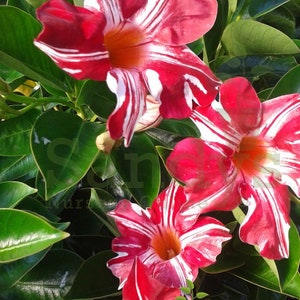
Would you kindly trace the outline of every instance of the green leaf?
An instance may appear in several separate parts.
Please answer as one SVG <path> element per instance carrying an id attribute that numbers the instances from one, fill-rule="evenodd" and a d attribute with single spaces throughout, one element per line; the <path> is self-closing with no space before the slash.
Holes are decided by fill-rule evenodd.
<path id="1" fill-rule="evenodd" d="M 111 155 L 116 168 L 128 188 L 137 201 L 142 206 L 150 206 L 153 201 L 157 196 L 160 188 L 160 166 L 158 156 L 150 139 L 146 135 L 143 134 L 139 135 L 135 135 L 132 140 L 129 148 L 122 147 L 118 148 L 111 152 Z"/>
<path id="2" fill-rule="evenodd" d="M 47 1 L 48 0 L 26 0 L 29 4 L 36 8 L 37 8 L 43 4 L 43 3 Z"/>
<path id="3" fill-rule="evenodd" d="M 199 299 L 203 299 L 208 296 L 210 295 L 208 294 L 203 292 L 199 292 L 196 294 L 196 298 Z"/>
<path id="4" fill-rule="evenodd" d="M 232 56 L 259 55 L 294 55 L 299 53 L 299 49 L 291 39 L 280 31 L 272 27 L 253 20 L 239 20 L 228 25 L 224 31 L 222 38 L 222 42 L 229 55 Z"/>
<path id="5" fill-rule="evenodd" d="M 116 174 L 116 169 L 111 159 L 111 157 L 103 152 L 100 152 L 92 167 L 93 171 L 102 179 L 100 180 L 105 180 L 109 178 L 110 178 Z"/>
<path id="6" fill-rule="evenodd" d="M 78 269 L 84 260 L 74 253 L 66 250 L 58 249 L 60 250 L 53 250 L 47 253 L 43 260 L 41 261 L 9 290 L 5 294 L 11 298 L 9 299 L 24 299 L 39 300 L 44 299 L 51 300 L 64 299 L 63 297 L 69 290 L 72 284 Z"/>
<path id="7" fill-rule="evenodd" d="M 115 236 L 118 235 L 118 232 L 113 223 L 110 223 L 107 218 L 106 213 L 114 209 L 117 203 L 116 199 L 110 194 L 104 190 L 98 189 L 91 189 L 91 195 L 89 203 L 89 208 L 99 219 Z"/>
<path id="8" fill-rule="evenodd" d="M 31 214 L 30 213 L 14 209 L 0 209 L 0 262 L 9 262 L 31 255 L 43 250 L 57 242 L 69 236 L 68 233 L 60 231 L 49 224 L 43 219 Z"/>
<path id="9" fill-rule="evenodd" d="M 30 178 L 34 177 L 37 171 L 37 167 L 34 160 L 32 155 L 30 154 L 31 155 L 22 156 L 0 157 L 0 181 L 8 181 L 15 180 L 24 176 L 28 178 Z"/>
<path id="10" fill-rule="evenodd" d="M 85 104 L 89 106 L 93 112 L 103 119 L 107 119 L 114 109 L 116 104 L 116 96 L 109 89 L 105 81 L 100 82 L 98 81 L 86 80 L 80 90 L 79 94 L 77 98 L 77 105 L 80 106 Z"/>
<path id="11" fill-rule="evenodd" d="M 1 134 L 0 139 L 0 155 L 9 156 L 14 156 L 30 154 L 31 153 L 30 146 L 30 136 L 31 130 L 36 119 L 40 113 L 38 110 L 31 110 L 25 114 L 15 118 L 0 122 L 0 130 Z"/>
<path id="12" fill-rule="evenodd" d="M 21 278 L 37 264 L 45 255 L 49 249 L 46 249 L 35 254 L 9 263 L 4 263 L 0 264 L 0 291 L 5 290 L 6 290 L 11 287 Z"/>
<path id="13" fill-rule="evenodd" d="M 214 59 L 216 54 L 217 49 L 219 45 L 221 37 L 226 26 L 227 22 L 229 7 L 228 1 L 226 1 L 218 0 L 218 11 L 216 20 L 211 30 L 204 35 L 205 51 L 206 57 L 207 55 L 207 60 L 208 62 Z"/>
<path id="14" fill-rule="evenodd" d="M 0 182 L 0 207 L 3 208 L 12 208 L 16 205 L 23 199 L 27 196 L 29 195 L 37 192 L 37 190 L 21 182 L 14 181 L 16 182 L 10 181 L 12 182 Z"/>
<path id="15" fill-rule="evenodd" d="M 298 231 L 294 223 L 292 221 L 291 223 L 291 227 L 289 231 L 289 239 L 290 243 L 289 248 L 289 256 L 287 259 L 283 259 L 275 262 L 278 270 L 280 282 L 280 284 L 284 291 L 284 289 L 290 284 L 297 274 L 299 266 L 300 260 L 300 241 Z"/>
<path id="16" fill-rule="evenodd" d="M 251 16 L 256 18 L 267 13 L 288 2 L 290 0 L 251 0 L 249 3 L 249 13 Z"/>
<path id="17" fill-rule="evenodd" d="M 57 67 L 48 56 L 47 56 L 36 47 L 34 46 L 33 41 L 42 29 L 41 24 L 30 15 L 19 9 L 14 7 L 4 6 L 0 6 L 0 28 L 5 28 L 6 30 L 1 30 L 0 41 L 0 61 L 15 70 L 35 80 L 39 81 L 56 89 L 65 91 L 69 88 L 63 83 L 65 82 L 66 74 Z"/>
<path id="18" fill-rule="evenodd" d="M 240 76 L 245 77 L 251 81 L 256 80 L 268 74 L 268 76 L 266 84 L 273 87 L 278 80 L 293 67 L 297 66 L 297 62 L 294 57 L 282 57 L 248 56 L 243 57 L 234 57 L 227 60 L 218 66 L 216 70 L 216 74 L 220 79 L 225 80 L 233 77 Z"/>
<path id="19" fill-rule="evenodd" d="M 292 69 L 283 76 L 278 82 L 271 92 L 268 98 L 270 98 L 269 99 L 288 94 L 296 93 L 300 93 L 300 66 L 297 66 Z"/>
<path id="20" fill-rule="evenodd" d="M 95 141 L 97 135 L 104 131 L 106 125 L 101 125 L 84 121 L 80 118 L 72 114 L 61 112 L 49 111 L 39 117 L 36 122 L 32 132 L 31 141 L 31 145 L 34 157 L 45 181 L 45 198 L 49 199 L 60 192 L 73 186 L 85 175 L 93 163 L 98 153 Z"/>
<path id="21" fill-rule="evenodd" d="M 292 38 L 295 37 L 296 24 L 294 15 L 293 15 L 291 11 L 287 9 L 283 6 L 284 7 L 280 7 L 273 11 L 265 15 L 261 18 L 261 22 L 269 25 L 281 31 L 287 35 Z"/>
<path id="22" fill-rule="evenodd" d="M 108 251 L 104 251 L 99 253 L 85 261 L 79 270 L 77 275 L 71 288 L 67 295 L 65 295 L 64 300 L 73 299 L 108 299 L 108 296 L 116 294 L 117 288 L 119 283 L 117 278 L 112 275 L 111 271 L 107 268 L 106 264 L 108 260 L 115 256 L 114 252 Z"/>

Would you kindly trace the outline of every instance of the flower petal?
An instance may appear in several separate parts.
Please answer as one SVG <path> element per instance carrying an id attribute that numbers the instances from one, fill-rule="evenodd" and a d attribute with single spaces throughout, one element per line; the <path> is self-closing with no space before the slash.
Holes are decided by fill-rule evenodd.
<path id="1" fill-rule="evenodd" d="M 219 81 L 208 67 L 194 54 L 185 46 L 178 47 L 164 46 L 153 42 L 149 47 L 149 55 L 146 67 L 143 73 L 145 81 L 149 90 L 153 97 L 161 102 L 160 110 L 162 117 L 169 118 L 185 118 L 190 116 L 193 106 L 193 102 L 198 105 L 205 106 L 210 105 L 217 93 L 217 88 L 220 83 Z"/>
<path id="2" fill-rule="evenodd" d="M 183 187 L 178 184 L 175 180 L 172 180 L 170 184 L 166 189 L 161 192 L 152 204 L 150 211 L 152 220 L 156 224 L 160 224 L 164 227 L 179 227 L 183 224 L 183 220 L 179 220 L 178 215 L 179 210 L 180 211 L 181 207 L 187 200 Z M 196 220 L 190 220 L 193 224 Z"/>
<path id="3" fill-rule="evenodd" d="M 124 286 L 123 291 L 123 300 L 162 300 L 160 299 L 169 300 L 174 300 L 178 296 L 180 296 L 180 290 L 177 288 L 171 288 L 164 285 L 157 280 L 148 275 L 148 271 L 145 265 L 136 257 L 132 269 Z"/>
<path id="4" fill-rule="evenodd" d="M 267 178 L 256 178 L 256 180 L 253 187 L 245 184 L 241 186 L 241 193 L 248 206 L 248 211 L 245 218 L 242 223 L 240 229 L 240 237 L 242 241 L 254 245 L 258 245 L 260 253 L 263 256 L 270 259 L 276 259 L 287 258 L 289 255 L 289 239 L 288 234 L 290 226 L 289 213 L 290 205 L 287 187 L 280 184 L 271 177 Z"/>
<path id="5" fill-rule="evenodd" d="M 300 98 L 299 94 L 292 94 L 283 96 L 267 101 L 263 103 L 264 115 L 259 134 L 264 140 L 268 141 L 273 148 L 276 155 L 275 160 L 278 164 L 272 165 L 272 169 L 276 169 L 276 179 L 280 181 L 283 184 L 289 185 L 298 196 L 300 196 Z"/>
<path id="6" fill-rule="evenodd" d="M 108 129 L 112 138 L 116 140 L 122 137 L 125 137 L 125 146 L 128 146 L 134 132 L 134 129 L 138 121 L 146 110 L 146 91 L 144 85 L 138 72 L 124 69 L 117 69 L 115 68 L 108 73 L 107 79 L 107 83 L 112 92 L 117 95 L 117 104 L 115 109 L 110 116 L 107 123 Z"/>
<path id="7" fill-rule="evenodd" d="M 146 95 L 146 111 L 143 115 L 138 121 L 136 126 L 134 130 L 137 132 L 138 131 L 143 131 L 158 126 L 162 120 L 162 118 L 160 115 L 159 109 L 160 103 L 150 95 Z"/>
<path id="8" fill-rule="evenodd" d="M 197 223 L 191 228 L 187 231 L 181 235 L 180 239 L 184 250 L 182 255 L 186 261 L 190 264 L 199 268 L 205 267 L 215 263 L 217 256 L 221 253 L 222 247 L 222 243 L 230 239 L 231 235 L 226 227 L 222 223 L 215 219 L 210 217 L 199 217 Z"/>
<path id="9" fill-rule="evenodd" d="M 230 119 L 218 101 L 213 101 L 211 106 L 203 107 L 197 107 L 192 113 L 190 117 L 195 124 L 198 128 L 201 134 L 201 139 L 209 143 L 209 144 L 214 143 L 220 153 L 222 153 L 226 156 L 230 156 L 238 149 L 242 136 L 230 123 Z"/>
<path id="10" fill-rule="evenodd" d="M 106 29 L 109 29 L 119 25 L 124 19 L 120 5 L 119 0 L 112 0 L 108 1 L 98 0 L 84 0 L 84 6 L 85 8 L 95 12 L 99 12 L 103 14 L 105 16 L 106 20 Z"/>
<path id="11" fill-rule="evenodd" d="M 157 40 L 165 44 L 174 45 L 183 45 L 191 42 L 203 36 L 213 25 L 215 21 L 217 13 L 217 1 L 213 0 L 156 0 L 152 1 L 147 1 L 147 5 L 134 16 L 134 21 L 138 23 L 145 30 Z"/>
<path id="12" fill-rule="evenodd" d="M 174 149 L 166 160 L 166 165 L 171 175 L 181 182 L 185 184 L 185 191 L 188 196 L 188 202 L 182 206 L 181 211 L 182 215 L 186 217 L 191 217 L 198 214 L 214 210 L 230 210 L 237 206 L 240 202 L 240 197 L 237 190 L 239 180 L 237 171 L 229 159 L 218 151 L 215 151 L 214 144 L 208 144 L 201 140 L 196 138 L 187 138 L 177 143 Z"/>
<path id="13" fill-rule="evenodd" d="M 231 119 L 230 122 L 234 128 L 243 134 L 247 134 L 251 130 L 255 129 L 260 124 L 262 115 L 262 106 L 260 101 L 254 89 L 248 80 L 242 77 L 238 77 L 227 80 L 220 87 L 220 101 L 223 107 L 228 114 Z"/>
<path id="14" fill-rule="evenodd" d="M 121 200 L 117 205 L 117 207 L 112 211 L 108 212 L 108 215 L 114 219 L 117 226 L 121 235 L 125 235 L 126 236 L 132 234 L 143 235 L 151 237 L 153 233 L 152 227 L 154 225 L 150 219 L 150 215 L 148 211 L 143 209 L 138 204 L 132 203 L 128 200 Z"/>
<path id="15" fill-rule="evenodd" d="M 109 59 L 107 51 L 103 48 L 103 37 L 102 32 L 106 22 L 104 16 L 100 13 L 95 13 L 81 7 L 74 6 L 63 0 L 50 0 L 41 6 L 37 11 L 37 16 L 43 25 L 43 30 L 35 40 L 34 44 L 54 60 L 58 66 L 77 79 L 85 79 L 104 80 L 110 67 Z"/>

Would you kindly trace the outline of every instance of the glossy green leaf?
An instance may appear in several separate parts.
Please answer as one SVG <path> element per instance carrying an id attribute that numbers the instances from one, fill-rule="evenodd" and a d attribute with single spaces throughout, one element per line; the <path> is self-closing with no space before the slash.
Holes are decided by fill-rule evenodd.
<path id="1" fill-rule="evenodd" d="M 287 35 L 292 38 L 296 36 L 296 22 L 295 17 L 292 12 L 283 6 L 265 15 L 261 18 L 261 22 L 269 25 L 279 30 Z"/>
<path id="2" fill-rule="evenodd" d="M 100 125 L 95 123 L 86 122 L 74 115 L 62 112 L 49 111 L 42 115 L 37 121 L 33 129 L 31 140 L 31 145 L 34 156 L 41 173 L 45 181 L 45 198 L 49 199 L 60 192 L 73 186 L 85 175 L 93 163 L 98 153 L 95 141 L 97 135 L 104 131 L 104 125 Z"/>
<path id="3" fill-rule="evenodd" d="M 271 92 L 268 98 L 270 98 L 269 99 L 288 94 L 296 93 L 300 93 L 300 66 L 297 66 L 292 69 L 283 76 L 278 82 Z"/>
<path id="4" fill-rule="evenodd" d="M 245 280 L 262 287 L 268 289 L 294 297 L 300 298 L 300 277 L 298 272 L 300 255 L 299 243 L 299 235 L 297 229 L 294 224 L 292 224 L 289 235 L 290 243 L 290 254 L 289 258 L 274 262 L 278 272 L 278 275 L 262 257 L 256 256 L 249 257 L 245 263 L 245 265 L 240 268 L 230 271 L 235 275 Z"/>
<path id="5" fill-rule="evenodd" d="M 257 17 L 267 13 L 288 2 L 290 0 L 251 0 L 249 3 L 249 14 L 253 17 Z"/>
<path id="6" fill-rule="evenodd" d="M 0 6 L 0 28 L 7 28 L 1 31 L 0 40 L 0 61 L 10 67 L 30 78 L 37 80 L 56 89 L 66 90 L 69 88 L 63 83 L 67 75 L 59 69 L 49 58 L 36 47 L 34 46 L 33 41 L 42 29 L 41 24 L 30 15 L 19 9 L 14 7 L 4 6 Z M 11 27 L 13 23 L 13 30 L 9 30 Z"/>
<path id="7" fill-rule="evenodd" d="M 21 156 L 10 156 L 0 157 L 0 181 L 9 181 L 18 179 L 25 176 L 28 178 L 31 178 L 35 176 L 37 172 L 37 167 L 34 160 L 32 155 L 30 154 L 31 155 Z"/>
<path id="8" fill-rule="evenodd" d="M 100 180 L 105 180 L 109 178 L 110 178 L 116 174 L 116 169 L 111 159 L 110 155 L 105 154 L 104 152 L 100 152 L 92 167 L 93 171 L 102 179 Z"/>
<path id="9" fill-rule="evenodd" d="M 42 261 L 41 261 L 9 290 L 3 294 L 12 299 L 22 299 L 39 300 L 44 299 L 51 300 L 64 299 L 64 294 L 66 294 L 70 288 L 72 284 L 78 269 L 84 260 L 74 253 L 69 251 L 57 249 L 49 251 Z"/>
<path id="10" fill-rule="evenodd" d="M 0 133 L 1 131 L 0 140 L 0 155 L 9 156 L 14 156 L 30 154 L 31 153 L 30 146 L 30 136 L 31 130 L 35 121 L 40 113 L 38 110 L 32 110 L 27 113 L 16 118 L 11 119 L 1 122 L 0 123 Z"/>
<path id="11" fill-rule="evenodd" d="M 49 249 L 44 250 L 37 253 L 15 261 L 7 263 L 4 263 L 0 264 L 0 291 L 6 290 L 13 286 L 13 285 L 29 271 L 43 258 Z"/>
<path id="12" fill-rule="evenodd" d="M 107 119 L 114 109 L 116 104 L 116 96 L 109 89 L 105 81 L 100 82 L 98 81 L 86 80 L 80 90 L 79 94 L 77 98 L 77 105 L 86 105 L 90 107 L 93 112 L 103 119 Z"/>
<path id="13" fill-rule="evenodd" d="M 228 14 L 229 6 L 228 1 L 226 1 L 218 0 L 218 11 L 216 20 L 213 26 L 210 30 L 209 32 L 204 35 L 205 51 L 206 57 L 207 55 L 207 60 L 208 62 L 214 59 L 216 54 L 217 49 L 219 45 L 222 34 L 227 23 Z"/>
<path id="14" fill-rule="evenodd" d="M 77 275 L 74 281 L 73 285 L 68 293 L 64 298 L 65 300 L 74 299 L 109 299 L 108 296 L 110 295 L 117 294 L 118 280 L 111 272 L 106 266 L 108 260 L 115 256 L 114 252 L 108 251 L 104 251 L 99 253 L 85 261 L 79 270 Z"/>
<path id="15" fill-rule="evenodd" d="M 0 182 L 0 207 L 3 208 L 13 208 L 20 201 L 27 196 L 31 194 L 36 193 L 37 190 L 27 185 L 22 182 L 12 181 L 8 182 Z"/>
<path id="16" fill-rule="evenodd" d="M 0 209 L 0 262 L 10 262 L 39 252 L 59 241 L 67 237 L 68 233 L 60 231 L 49 224 L 43 219 L 27 212 L 14 209 Z"/>
<path id="17" fill-rule="evenodd" d="M 289 233 L 289 240 L 290 244 L 289 247 L 290 251 L 289 258 L 287 259 L 283 259 L 275 262 L 279 273 L 280 284 L 284 291 L 285 287 L 289 287 L 290 282 L 292 282 L 298 271 L 300 260 L 300 244 L 299 235 L 298 231 L 296 227 L 293 223 L 291 223 L 291 227 Z"/>
<path id="18" fill-rule="evenodd" d="M 299 53 L 299 49 L 291 39 L 280 31 L 272 27 L 253 20 L 239 20 L 228 25 L 224 31 L 222 38 L 222 43 L 230 56 L 259 55 L 294 55 Z"/>
<path id="19" fill-rule="evenodd" d="M 65 226 L 65 223 L 57 223 L 61 219 L 57 215 L 53 214 L 49 208 L 48 205 L 49 202 L 41 201 L 40 199 L 36 199 L 32 197 L 26 197 L 26 198 L 21 201 L 21 202 L 17 204 L 16 209 L 28 211 L 32 213 L 39 214 L 37 215 L 42 216 L 47 219 L 50 224 L 50 221 L 52 225 L 57 228 L 61 230 L 63 230 L 67 228 L 63 226 Z M 56 224 L 60 224 L 58 226 L 54 225 Z M 60 228 L 63 227 L 65 228 L 64 229 Z"/>
<path id="20" fill-rule="evenodd" d="M 122 147 L 115 149 L 111 154 L 113 161 L 118 172 L 128 188 L 137 201 L 143 206 L 150 206 L 151 204 L 158 194 L 160 186 L 160 168 L 158 156 L 150 139 L 146 135 L 140 134 L 142 135 L 135 135 L 132 140 L 129 148 Z"/>
<path id="21" fill-rule="evenodd" d="M 96 214 L 96 215 L 99 219 L 115 236 L 119 234 L 115 226 L 111 223 L 109 221 L 106 214 L 113 209 L 114 209 L 117 203 L 116 199 L 110 194 L 104 190 L 100 189 L 91 189 L 91 195 L 89 203 L 89 209 Z"/>
<path id="22" fill-rule="evenodd" d="M 24 11 L 29 13 L 34 16 L 35 16 L 35 8 L 31 5 L 29 3 L 30 0 L 28 2 L 25 0 L 7 0 L 7 5 L 12 6 L 14 6 Z M 32 0 L 34 1 L 36 0 Z"/>

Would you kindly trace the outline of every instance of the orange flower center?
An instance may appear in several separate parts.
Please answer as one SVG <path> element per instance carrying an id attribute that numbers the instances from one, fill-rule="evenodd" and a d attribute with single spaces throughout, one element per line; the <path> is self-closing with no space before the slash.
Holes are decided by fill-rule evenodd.
<path id="1" fill-rule="evenodd" d="M 137 68 L 142 66 L 145 56 L 145 38 L 144 34 L 139 27 L 138 27 L 128 23 L 122 25 L 107 32 L 104 37 L 104 44 L 109 54 L 110 62 L 114 67 L 123 68 Z"/>
<path id="2" fill-rule="evenodd" d="M 151 244 L 156 253 L 160 258 L 164 260 L 168 260 L 176 256 L 180 253 L 181 247 L 180 241 L 177 235 L 173 230 L 169 229 L 164 229 L 164 230 L 156 234 L 153 238 Z"/>
<path id="3" fill-rule="evenodd" d="M 252 176 L 257 174 L 260 170 L 267 156 L 267 150 L 266 146 L 267 146 L 265 142 L 256 137 L 246 136 L 241 140 L 238 151 L 233 155 L 233 162 L 237 168 L 241 170 L 244 173 Z"/>

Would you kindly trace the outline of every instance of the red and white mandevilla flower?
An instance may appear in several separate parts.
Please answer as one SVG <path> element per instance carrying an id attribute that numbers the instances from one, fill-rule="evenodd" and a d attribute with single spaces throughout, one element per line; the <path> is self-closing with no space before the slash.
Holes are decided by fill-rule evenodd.
<path id="1" fill-rule="evenodd" d="M 201 133 L 201 139 L 193 138 L 187 138 L 178 143 L 167 160 L 167 167 L 174 177 L 185 184 L 185 190 L 190 200 L 184 209 L 186 216 L 218 209 L 223 210 L 227 209 L 231 210 L 242 201 L 248 208 L 246 215 L 240 227 L 240 237 L 242 241 L 259 247 L 260 255 L 274 260 L 289 257 L 289 242 L 288 235 L 290 224 L 289 212 L 290 206 L 288 186 L 300 197 L 300 94 L 294 94 L 281 96 L 261 103 L 249 81 L 240 77 L 225 81 L 220 88 L 220 101 L 214 101 L 211 107 L 205 108 L 198 108 L 193 113 L 191 118 L 198 127 Z"/>
<path id="2" fill-rule="evenodd" d="M 217 255 L 221 252 L 223 242 L 229 240 L 231 236 L 228 229 L 219 221 L 211 217 L 205 216 L 186 218 L 181 216 L 181 208 L 186 199 L 183 188 L 174 181 L 172 181 L 168 188 L 163 191 L 155 200 L 150 208 L 144 209 L 138 205 L 126 200 L 121 200 L 115 209 L 108 214 L 114 219 L 119 231 L 120 235 L 113 240 L 111 249 L 119 255 L 108 262 L 108 266 L 116 277 L 120 278 L 120 289 L 125 284 L 134 263 L 136 256 L 144 264 L 148 271 L 148 275 L 168 287 L 177 288 L 182 286 L 186 286 L 186 279 L 194 281 L 198 274 L 198 268 L 205 267 L 214 263 Z"/>
<path id="3" fill-rule="evenodd" d="M 115 140 L 125 136 L 125 145 L 128 145 L 138 119 L 142 116 L 146 108 L 145 99 L 148 92 L 161 103 L 160 112 L 163 118 L 184 118 L 189 116 L 194 102 L 198 105 L 209 105 L 217 93 L 217 88 L 220 83 L 209 68 L 194 54 L 190 51 L 186 44 L 198 39 L 211 28 L 215 20 L 217 12 L 217 0 L 211 0 L 84 0 L 84 7 L 74 6 L 63 0 L 50 0 L 41 6 L 37 11 L 37 16 L 43 25 L 43 30 L 35 40 L 34 44 L 52 58 L 58 66 L 77 79 L 106 80 L 109 87 L 117 96 L 117 105 L 108 120 L 107 126 L 111 136 Z"/>

